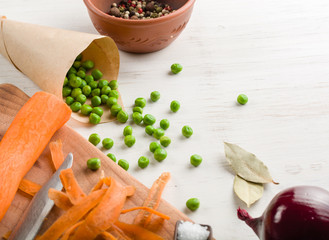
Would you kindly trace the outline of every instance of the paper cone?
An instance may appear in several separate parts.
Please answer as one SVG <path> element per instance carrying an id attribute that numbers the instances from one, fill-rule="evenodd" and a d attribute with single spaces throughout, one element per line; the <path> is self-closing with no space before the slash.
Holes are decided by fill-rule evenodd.
<path id="1" fill-rule="evenodd" d="M 114 41 L 109 37 L 59 29 L 19 22 L 6 19 L 2 16 L 1 20 L 0 43 L 0 53 L 12 63 L 16 68 L 27 76 L 39 86 L 43 90 L 62 98 L 62 89 L 65 76 L 77 56 L 82 52 L 83 56 L 83 60 L 91 60 L 95 62 L 95 67 L 101 70 L 103 74 L 103 78 L 109 80 L 117 80 L 119 69 L 119 54 L 118 49 Z M 88 122 L 89 118 L 75 112 L 72 116 L 82 122 Z M 107 122 L 114 119 L 110 117 L 110 112 L 104 111 L 104 116 L 102 116 L 102 122 Z M 118 101 L 122 105 L 121 96 Z"/>

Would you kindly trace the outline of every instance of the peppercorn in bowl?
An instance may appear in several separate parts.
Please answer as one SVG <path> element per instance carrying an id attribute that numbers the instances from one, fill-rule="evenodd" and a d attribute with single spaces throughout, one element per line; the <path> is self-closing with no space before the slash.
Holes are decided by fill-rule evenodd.
<path id="1" fill-rule="evenodd" d="M 90 17 L 95 28 L 100 34 L 110 36 L 116 43 L 119 49 L 129 52 L 140 53 L 144 53 L 157 51 L 163 49 L 175 40 L 183 30 L 187 24 L 190 18 L 195 0 L 137 0 L 83 0 L 86 6 Z"/>

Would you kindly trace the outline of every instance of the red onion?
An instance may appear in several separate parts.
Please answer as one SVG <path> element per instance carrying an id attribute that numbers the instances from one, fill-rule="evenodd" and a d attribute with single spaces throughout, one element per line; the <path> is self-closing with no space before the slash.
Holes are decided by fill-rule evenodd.
<path id="1" fill-rule="evenodd" d="M 296 187 L 289 188 L 277 194 L 272 200 L 261 217 L 257 218 L 252 218 L 246 210 L 238 208 L 237 212 L 238 218 L 246 222 L 246 224 L 250 226 L 261 240 L 329 240 L 329 192 L 319 187 L 307 186 L 298 186 Z"/>

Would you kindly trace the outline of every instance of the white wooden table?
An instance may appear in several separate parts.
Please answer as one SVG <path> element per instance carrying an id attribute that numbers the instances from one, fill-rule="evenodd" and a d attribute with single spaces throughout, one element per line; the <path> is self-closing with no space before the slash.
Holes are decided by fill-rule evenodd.
<path id="1" fill-rule="evenodd" d="M 234 194 L 232 188 L 234 176 L 224 157 L 223 141 L 235 143 L 254 153 L 268 166 L 273 177 L 280 185 L 267 185 L 262 199 L 248 210 L 255 217 L 261 214 L 273 196 L 281 190 L 290 186 L 303 184 L 320 186 L 329 190 L 329 28 L 329 2 L 325 0 L 308 1 L 304 0 L 276 1 L 246 0 L 198 0 L 196 4 L 190 22 L 177 40 L 165 50 L 149 54 L 138 55 L 121 52 L 121 64 L 119 77 L 120 89 L 126 107 L 130 112 L 136 97 L 149 98 L 150 91 L 157 90 L 161 92 L 161 99 L 156 103 L 148 103 L 144 111 L 155 115 L 158 119 L 169 118 L 171 125 L 166 134 L 172 138 L 172 143 L 168 148 L 168 158 L 161 163 L 155 162 L 148 150 L 148 144 L 154 139 L 145 136 L 143 127 L 133 126 L 137 140 L 136 145 L 130 149 L 124 146 L 122 134 L 123 125 L 110 123 L 89 127 L 71 120 L 69 124 L 86 138 L 95 131 L 103 137 L 112 137 L 116 145 L 108 151 L 131 162 L 129 172 L 147 186 L 164 171 L 172 172 L 172 178 L 164 194 L 164 198 L 195 221 L 212 225 L 216 239 L 230 239 L 244 240 L 257 239 L 253 232 L 235 216 L 238 206 L 246 207 Z M 58 1 L 42 0 L 0 0 L 0 15 L 6 15 L 8 19 L 97 34 L 90 20 L 82 0 Z M 31 95 L 39 89 L 34 83 L 18 71 L 4 58 L 0 55 L 0 83 L 12 83 Z M 191 197 L 198 197 L 201 202 L 200 208 L 193 213 L 185 208 L 185 201 Z M 202 154 L 204 161 L 197 169 L 189 165 L 189 156 L 195 153 Z M 168 75 L 170 64 L 178 61 L 185 67 L 179 75 Z M 183 139 L 179 131 L 186 123 L 194 129 L 194 135 L 189 139 Z M 149 167 L 143 170 L 138 168 L 137 159 L 144 154 L 152 159 Z M 181 110 L 175 114 L 169 112 L 170 101 L 175 99 L 181 101 Z M 243 92 L 250 98 L 246 106 L 236 104 L 236 96 Z"/>

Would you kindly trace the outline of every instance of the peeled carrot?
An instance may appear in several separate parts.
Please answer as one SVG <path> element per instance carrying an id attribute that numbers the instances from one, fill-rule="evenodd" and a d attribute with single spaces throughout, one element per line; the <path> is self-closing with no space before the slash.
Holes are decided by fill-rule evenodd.
<path id="1" fill-rule="evenodd" d="M 61 165 L 64 161 L 64 155 L 62 149 L 62 142 L 59 138 L 58 140 L 50 142 L 49 145 L 49 150 L 50 148 L 52 162 L 54 166 L 55 170 L 57 170 Z"/>
<path id="2" fill-rule="evenodd" d="M 65 232 L 61 238 L 61 240 L 68 240 L 73 231 L 84 222 L 82 221 L 81 221 L 77 223 L 72 226 Z"/>
<path id="3" fill-rule="evenodd" d="M 132 207 L 134 208 L 126 209 L 122 210 L 121 213 L 124 214 L 132 211 L 139 210 L 144 210 L 148 212 L 156 215 L 166 220 L 169 220 L 170 218 L 170 217 L 166 215 L 151 208 L 147 207 Z"/>
<path id="4" fill-rule="evenodd" d="M 121 229 L 127 234 L 132 236 L 134 240 L 162 240 L 164 239 L 160 236 L 140 226 L 133 224 L 129 224 L 117 221 L 115 224 L 117 226 Z"/>
<path id="5" fill-rule="evenodd" d="M 108 232 L 105 231 L 101 233 L 101 237 L 102 235 L 103 239 L 108 240 L 117 240 L 117 238 L 113 236 L 113 235 Z"/>
<path id="6" fill-rule="evenodd" d="M 48 192 L 48 197 L 52 200 L 53 200 L 55 205 L 60 208 L 64 210 L 66 210 L 70 209 L 73 205 L 70 200 L 68 196 L 64 193 L 55 189 L 50 188 Z"/>
<path id="7" fill-rule="evenodd" d="M 40 189 L 41 187 L 42 186 L 38 184 L 26 179 L 22 179 L 22 180 L 19 185 L 19 190 L 20 190 L 33 197 Z"/>
<path id="8" fill-rule="evenodd" d="M 39 157 L 55 132 L 65 124 L 69 119 L 71 114 L 71 110 L 62 100 L 51 94 L 44 92 L 36 92 L 19 111 L 0 142 L 0 222 L 12 202 L 20 182 Z"/>
<path id="9" fill-rule="evenodd" d="M 1 237 L 6 240 L 9 239 L 10 235 L 11 235 L 12 231 L 9 231 L 4 235 Z"/>
<path id="10" fill-rule="evenodd" d="M 72 204 L 74 204 L 74 205 L 80 202 L 86 195 L 81 188 L 77 181 L 71 168 L 67 168 L 69 169 L 62 170 L 60 173 L 60 178 L 64 188 L 65 188 L 67 196 L 68 196 Z"/>

